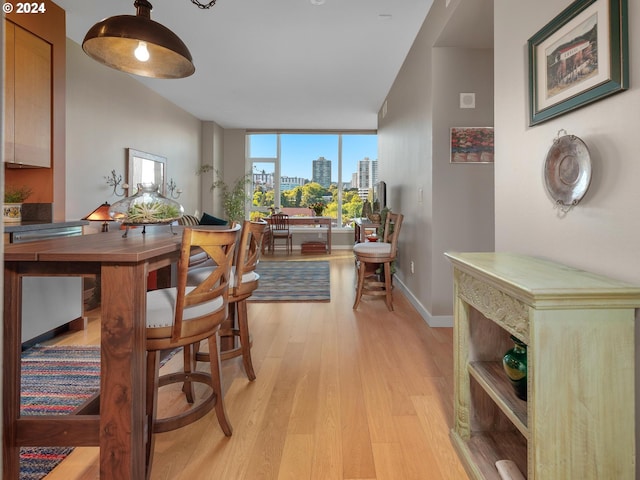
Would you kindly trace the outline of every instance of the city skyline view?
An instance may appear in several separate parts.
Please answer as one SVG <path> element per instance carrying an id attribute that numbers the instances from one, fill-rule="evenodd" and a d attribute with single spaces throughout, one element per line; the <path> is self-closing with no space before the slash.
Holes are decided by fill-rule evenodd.
<path id="1" fill-rule="evenodd" d="M 281 134 L 281 177 L 298 177 L 312 180 L 312 169 L 313 161 L 323 157 L 332 162 L 332 172 L 331 179 L 334 184 L 338 181 L 338 164 L 339 150 L 337 134 Z M 350 183 L 353 174 L 358 171 L 358 162 L 367 158 L 377 161 L 377 136 L 373 134 L 342 134 L 342 182 Z M 251 158 L 275 159 L 277 155 L 277 149 L 276 134 L 252 134 L 249 154 Z"/>

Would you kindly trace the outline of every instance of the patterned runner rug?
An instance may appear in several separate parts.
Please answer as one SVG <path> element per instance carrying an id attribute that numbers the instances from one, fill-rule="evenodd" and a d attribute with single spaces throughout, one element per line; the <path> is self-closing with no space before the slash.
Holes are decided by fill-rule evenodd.
<path id="1" fill-rule="evenodd" d="M 21 415 L 45 415 L 68 414 L 99 390 L 100 384 L 100 348 L 96 346 L 48 346 L 36 345 L 22 352 L 21 381 Z M 73 451 L 73 447 L 21 447 L 20 452 L 20 480 L 40 480 L 45 476 Z M 163 356 L 160 363 L 164 365 L 177 351 L 177 349 Z"/>
<path id="2" fill-rule="evenodd" d="M 37 345 L 22 353 L 21 415 L 47 415 L 69 413 L 100 389 L 100 351 L 98 346 L 43 346 Z M 20 480 L 39 480 L 45 476 L 72 451 L 74 447 L 21 447 L 20 452 Z"/>
<path id="3" fill-rule="evenodd" d="M 328 261 L 261 261 L 256 270 L 260 274 L 259 287 L 248 300 L 255 302 L 330 302 L 330 266 Z"/>

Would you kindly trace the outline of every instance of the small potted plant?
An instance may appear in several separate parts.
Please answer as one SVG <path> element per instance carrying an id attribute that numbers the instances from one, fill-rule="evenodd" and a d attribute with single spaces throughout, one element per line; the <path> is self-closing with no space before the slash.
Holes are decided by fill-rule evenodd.
<path id="1" fill-rule="evenodd" d="M 322 216 L 323 212 L 326 207 L 326 204 L 322 201 L 318 201 L 309 205 L 309 208 L 313 210 L 316 216 Z"/>
<path id="2" fill-rule="evenodd" d="M 245 203 L 251 199 L 247 193 L 246 188 L 252 181 L 250 172 L 236 179 L 234 183 L 230 185 L 224 182 L 223 176 L 219 170 L 215 170 L 216 180 L 211 186 L 211 190 L 219 189 L 222 200 L 224 212 L 230 224 L 235 223 L 241 223 L 245 218 Z M 206 164 L 200 167 L 196 173 L 200 175 L 214 169 L 211 165 Z"/>
<path id="3" fill-rule="evenodd" d="M 20 187 L 6 185 L 4 194 L 3 217 L 5 223 L 14 223 L 21 222 L 22 218 L 22 203 L 32 194 L 32 189 L 24 185 Z"/>

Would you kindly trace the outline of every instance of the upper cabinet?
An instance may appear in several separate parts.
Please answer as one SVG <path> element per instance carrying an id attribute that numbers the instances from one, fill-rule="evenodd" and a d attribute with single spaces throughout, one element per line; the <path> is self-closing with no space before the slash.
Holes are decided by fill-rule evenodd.
<path id="1" fill-rule="evenodd" d="M 65 11 L 52 1 L 43 0 L 44 8 L 36 13 L 24 14 L 11 13 L 4 16 L 5 48 L 4 91 L 5 95 L 4 140 L 5 164 L 10 167 L 59 167 L 63 178 L 65 150 L 65 124 L 66 40 Z M 51 172 L 49 181 L 54 190 L 54 178 L 59 175 Z"/>
<path id="2" fill-rule="evenodd" d="M 5 20 L 6 50 L 5 81 L 5 162 L 16 164 L 16 166 L 50 167 L 52 155 L 52 45 L 12 22 Z"/>

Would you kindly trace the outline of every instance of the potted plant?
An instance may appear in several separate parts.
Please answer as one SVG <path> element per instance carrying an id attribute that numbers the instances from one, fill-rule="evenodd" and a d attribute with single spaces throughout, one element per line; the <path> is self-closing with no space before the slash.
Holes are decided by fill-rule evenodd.
<path id="1" fill-rule="evenodd" d="M 5 223 L 14 223 L 21 222 L 22 218 L 22 204 L 32 193 L 32 189 L 24 185 L 20 187 L 6 185 L 4 194 L 3 217 Z"/>
<path id="2" fill-rule="evenodd" d="M 225 183 L 221 174 L 218 170 L 215 170 L 216 180 L 211 186 L 211 190 L 220 189 L 223 205 L 223 209 L 227 218 L 230 223 L 241 223 L 245 218 L 245 204 L 250 198 L 246 191 L 246 185 L 251 184 L 251 174 L 247 173 L 239 178 L 231 185 Z M 201 166 L 197 173 L 198 175 L 210 171 L 214 168 L 209 164 Z"/>
<path id="3" fill-rule="evenodd" d="M 316 216 L 322 216 L 323 213 L 325 208 L 326 208 L 326 204 L 322 201 L 318 201 L 309 205 L 309 208 L 312 209 Z"/>

